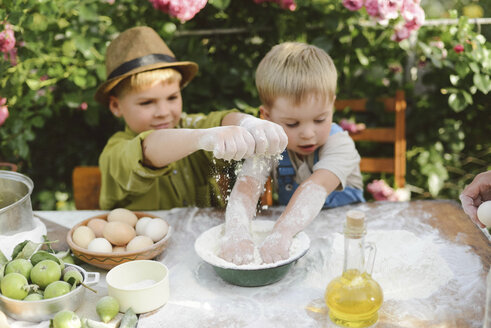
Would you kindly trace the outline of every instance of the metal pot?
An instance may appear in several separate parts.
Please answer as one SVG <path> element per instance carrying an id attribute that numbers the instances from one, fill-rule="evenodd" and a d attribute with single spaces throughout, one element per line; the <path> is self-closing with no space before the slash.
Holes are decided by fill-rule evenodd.
<path id="1" fill-rule="evenodd" d="M 13 235 L 20 232 L 33 230 L 35 226 L 30 196 L 34 185 L 32 180 L 28 177 L 19 173 L 5 170 L 0 170 L 0 235 Z"/>

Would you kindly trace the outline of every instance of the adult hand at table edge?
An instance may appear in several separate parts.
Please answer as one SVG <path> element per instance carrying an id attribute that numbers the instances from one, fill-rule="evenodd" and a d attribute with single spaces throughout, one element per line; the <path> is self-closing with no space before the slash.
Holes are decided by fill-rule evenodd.
<path id="1" fill-rule="evenodd" d="M 485 225 L 478 219 L 477 214 L 477 209 L 482 203 L 486 201 L 491 200 L 491 170 L 477 174 L 471 183 L 465 187 L 463 191 L 459 197 L 464 211 L 471 219 L 475 224 L 482 228 L 485 228 Z"/>

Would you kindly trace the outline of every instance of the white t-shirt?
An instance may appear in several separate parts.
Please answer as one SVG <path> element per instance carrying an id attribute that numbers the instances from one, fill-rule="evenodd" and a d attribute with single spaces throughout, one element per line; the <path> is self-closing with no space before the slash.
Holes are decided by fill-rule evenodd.
<path id="1" fill-rule="evenodd" d="M 312 175 L 313 172 L 320 169 L 324 169 L 328 170 L 338 177 L 341 183 L 336 190 L 342 190 L 347 186 L 363 190 L 363 182 L 359 166 L 360 156 L 355 146 L 354 142 L 346 131 L 342 131 L 329 136 L 325 144 L 318 149 L 319 157 L 318 162 L 314 164 L 314 152 L 304 159 L 300 159 L 296 153 L 288 150 L 289 156 L 296 173 L 294 181 L 300 184 Z M 275 166 L 274 172 L 275 181 L 277 181 L 276 177 L 277 171 Z"/>

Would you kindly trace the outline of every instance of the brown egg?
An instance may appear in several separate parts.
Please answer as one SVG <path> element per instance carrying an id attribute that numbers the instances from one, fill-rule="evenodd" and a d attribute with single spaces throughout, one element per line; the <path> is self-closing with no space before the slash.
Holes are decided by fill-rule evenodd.
<path id="1" fill-rule="evenodd" d="M 128 224 L 123 222 L 117 221 L 111 221 L 113 222 L 108 222 L 104 228 L 103 232 L 103 236 L 112 244 L 118 246 L 124 246 L 132 239 L 137 235 L 134 228 Z"/>
<path id="2" fill-rule="evenodd" d="M 128 224 L 132 227 L 136 227 L 135 226 L 138 220 L 138 218 L 132 211 L 122 208 L 116 208 L 109 213 L 107 217 L 107 221 L 110 222 L 117 221 L 124 222 Z"/>
<path id="3" fill-rule="evenodd" d="M 112 250 L 112 252 L 126 252 L 126 247 L 122 246 L 114 246 Z"/>
<path id="4" fill-rule="evenodd" d="M 97 218 L 93 218 L 95 219 L 91 219 L 87 224 L 87 225 L 94 233 L 96 237 L 103 237 L 103 232 L 104 228 L 107 223 L 107 221 L 103 219 Z"/>
<path id="5" fill-rule="evenodd" d="M 126 247 L 126 250 L 129 252 L 139 251 L 140 250 L 145 249 L 152 246 L 153 242 L 151 238 L 147 236 L 136 236 L 130 241 Z"/>
<path id="6" fill-rule="evenodd" d="M 72 237 L 74 243 L 83 248 L 87 248 L 90 242 L 94 239 L 95 239 L 95 235 L 94 233 L 89 227 L 85 226 L 79 226 L 78 228 L 74 230 Z"/>

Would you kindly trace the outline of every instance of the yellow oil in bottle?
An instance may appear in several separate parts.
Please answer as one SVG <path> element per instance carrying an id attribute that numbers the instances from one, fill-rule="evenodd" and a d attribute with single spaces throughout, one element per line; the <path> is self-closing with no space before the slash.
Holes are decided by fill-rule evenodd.
<path id="1" fill-rule="evenodd" d="M 379 285 L 368 273 L 355 270 L 346 270 L 341 276 L 334 279 L 328 284 L 325 295 L 325 300 L 329 310 L 330 319 L 336 324 L 347 327 L 367 327 L 376 323 L 378 319 L 378 311 L 382 304 L 383 300 L 383 295 L 382 290 Z"/>
<path id="2" fill-rule="evenodd" d="M 365 217 L 363 212 L 352 210 L 347 213 L 344 235 L 344 262 L 342 275 L 330 281 L 326 289 L 324 297 L 326 304 L 329 309 L 329 316 L 332 322 L 340 326 L 356 328 L 367 327 L 374 325 L 378 319 L 378 311 L 382 305 L 383 301 L 383 293 L 380 286 L 371 276 L 375 256 L 376 248 L 374 244 L 370 243 L 365 244 L 364 239 L 366 234 L 365 225 Z M 368 263 L 368 267 L 365 263 L 365 250 L 369 250 Z"/>

